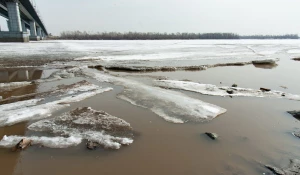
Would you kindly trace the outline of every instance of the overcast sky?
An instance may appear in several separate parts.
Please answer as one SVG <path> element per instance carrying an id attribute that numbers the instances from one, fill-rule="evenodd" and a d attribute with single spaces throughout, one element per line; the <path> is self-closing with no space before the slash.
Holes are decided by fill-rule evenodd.
<path id="1" fill-rule="evenodd" d="M 300 34 L 300 0 L 83 0 L 35 0 L 47 28 L 49 32 L 58 35 L 61 31 L 72 30 L 76 30 L 96 32 L 111 31 L 124 32 L 129 31 L 150 32 L 232 32 L 242 34 L 278 34 L 293 33 Z M 1 17 L 0 22 L 2 29 L 7 27 L 5 20 Z"/>

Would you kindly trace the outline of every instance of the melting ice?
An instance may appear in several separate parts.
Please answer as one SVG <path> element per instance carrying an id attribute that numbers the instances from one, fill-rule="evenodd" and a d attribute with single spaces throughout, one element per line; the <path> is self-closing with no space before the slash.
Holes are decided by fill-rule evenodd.
<path id="1" fill-rule="evenodd" d="M 155 84 L 160 87 L 170 88 L 183 90 L 195 92 L 200 93 L 205 95 L 220 96 L 234 96 L 255 97 L 265 97 L 280 98 L 284 98 L 292 100 L 296 100 L 299 101 L 300 99 L 300 95 L 294 95 L 292 94 L 279 91 L 271 90 L 273 91 L 265 91 L 252 89 L 248 88 L 232 87 L 222 86 L 224 87 L 219 87 L 214 85 L 208 84 L 203 84 L 192 82 L 183 81 L 169 80 L 157 80 L 159 81 L 155 81 Z M 230 94 L 226 91 L 232 90 L 233 92 L 234 93 Z"/>
<path id="2" fill-rule="evenodd" d="M 80 86 L 75 85 L 66 89 L 65 95 L 58 100 L 37 105 L 38 102 L 43 100 L 41 99 L 37 99 L 17 102 L 4 105 L 0 105 L 0 111 L 1 109 L 0 118 L 0 126 L 6 126 L 30 120 L 34 120 L 44 118 L 51 116 L 51 113 L 69 106 L 68 103 L 78 102 L 104 92 L 112 90 L 112 88 L 101 88 L 98 86 L 88 83 L 83 84 L 79 82 Z M 70 94 L 74 94 L 71 97 Z M 80 92 L 80 94 L 77 93 Z"/>
<path id="3" fill-rule="evenodd" d="M 182 123 L 190 121 L 194 121 L 198 122 L 209 121 L 221 114 L 225 113 L 227 109 L 224 109 L 215 105 L 204 102 L 200 100 L 189 97 L 181 93 L 150 86 L 131 80 L 118 77 L 111 76 L 106 74 L 98 73 L 87 70 L 84 70 L 86 74 L 95 78 L 99 81 L 106 82 L 111 82 L 115 84 L 124 86 L 125 89 L 118 97 L 131 103 L 139 106 L 151 109 L 155 113 L 169 122 L 178 123 Z"/>

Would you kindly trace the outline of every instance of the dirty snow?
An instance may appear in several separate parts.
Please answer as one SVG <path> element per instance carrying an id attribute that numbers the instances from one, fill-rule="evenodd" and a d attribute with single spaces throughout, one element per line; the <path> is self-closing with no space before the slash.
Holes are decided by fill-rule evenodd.
<path id="1" fill-rule="evenodd" d="M 105 148 L 120 149 L 122 145 L 128 145 L 133 143 L 133 139 L 128 137 L 124 137 L 112 136 L 117 133 L 119 134 L 126 135 L 130 134 L 132 130 L 129 123 L 119 118 L 110 115 L 102 111 L 96 111 L 90 108 L 79 108 L 72 111 L 63 114 L 63 115 L 50 119 L 42 120 L 32 124 L 28 127 L 30 130 L 37 131 L 50 132 L 57 135 L 69 136 L 73 136 L 79 138 L 86 139 L 97 143 L 101 145 Z"/>

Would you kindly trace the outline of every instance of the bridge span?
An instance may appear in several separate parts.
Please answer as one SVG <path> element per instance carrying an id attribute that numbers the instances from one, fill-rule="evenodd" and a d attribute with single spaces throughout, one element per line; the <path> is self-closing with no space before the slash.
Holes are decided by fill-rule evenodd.
<path id="1" fill-rule="evenodd" d="M 7 19 L 7 23 L 9 31 L 0 31 L 0 42 L 21 42 L 38 41 L 43 39 L 48 36 L 48 32 L 43 22 L 36 9 L 30 0 L 0 0 L 0 15 Z M 30 33 L 26 30 L 29 29 Z"/>

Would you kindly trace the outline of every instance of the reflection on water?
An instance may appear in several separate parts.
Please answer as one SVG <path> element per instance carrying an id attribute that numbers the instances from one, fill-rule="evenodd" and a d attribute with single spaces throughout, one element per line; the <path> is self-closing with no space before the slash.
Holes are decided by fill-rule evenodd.
<path id="1" fill-rule="evenodd" d="M 277 64 L 253 64 L 256 68 L 267 69 L 272 69 L 277 67 L 279 65 Z"/>
<path id="2" fill-rule="evenodd" d="M 45 76 L 49 76 L 49 74 L 53 72 L 51 71 L 46 71 L 34 68 L 7 68 L 4 68 L 0 69 L 0 83 L 8 83 L 15 82 L 30 81 L 37 80 L 43 78 L 45 78 Z M 0 96 L 4 99 L 14 96 L 19 96 L 32 93 L 35 93 L 38 87 L 37 85 L 33 84 L 32 85 L 20 87 L 18 88 L 0 89 Z"/>
<path id="3" fill-rule="evenodd" d="M 7 69 L 0 69 L 0 83 L 17 82 L 25 81 L 29 81 L 36 80 L 41 78 L 43 73 L 43 70 L 39 70 L 34 68 L 30 69 L 22 69 L 11 68 Z"/>

